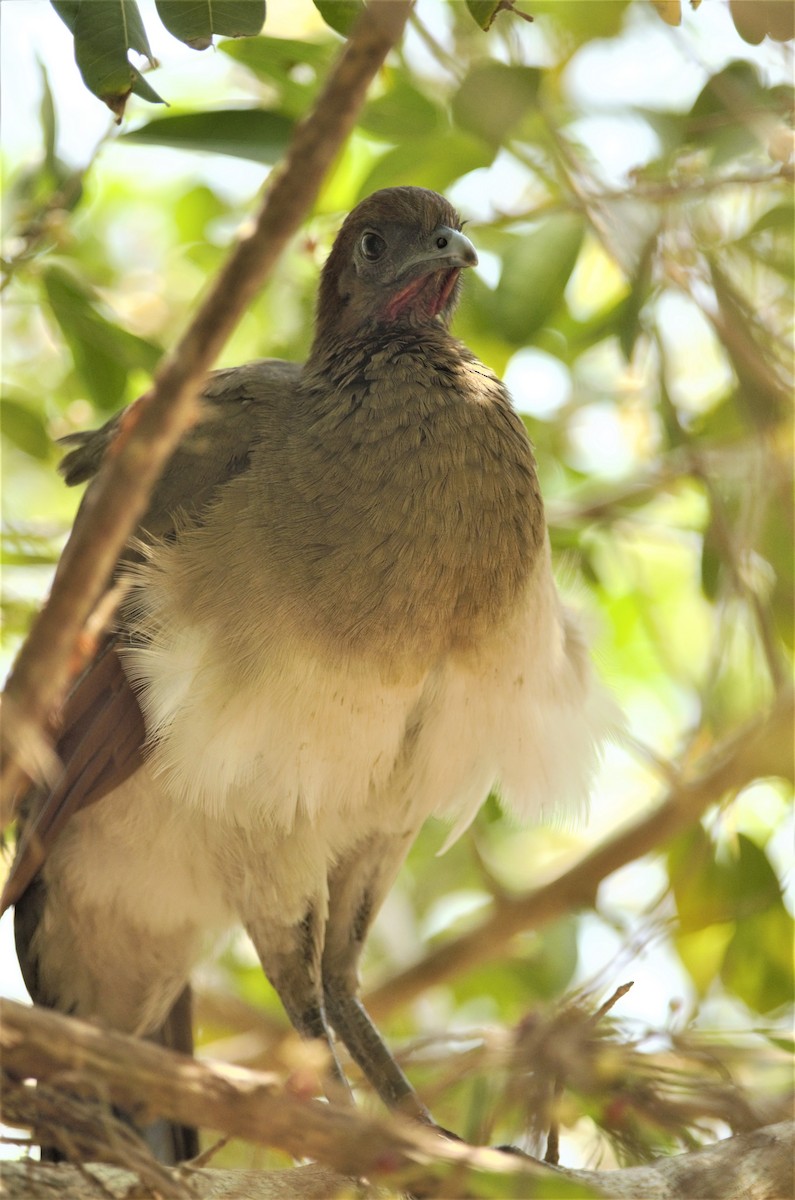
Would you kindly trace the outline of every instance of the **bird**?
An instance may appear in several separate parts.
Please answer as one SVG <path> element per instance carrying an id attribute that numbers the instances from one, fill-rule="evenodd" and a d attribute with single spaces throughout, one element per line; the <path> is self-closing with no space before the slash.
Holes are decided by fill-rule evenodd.
<path id="1" fill-rule="evenodd" d="M 432 1118 L 374 1026 L 359 997 L 359 961 L 367 933 L 421 828 L 431 815 L 450 821 L 453 840 L 467 828 L 490 793 L 523 820 L 585 802 L 613 716 L 612 701 L 596 676 L 578 619 L 557 593 L 533 447 L 504 383 L 450 332 L 464 271 L 477 265 L 477 253 L 451 203 L 430 189 L 402 186 L 378 190 L 359 203 L 343 221 L 321 273 L 312 346 L 304 364 L 267 359 L 211 373 L 202 392 L 200 416 L 176 449 L 115 572 L 125 589 L 115 626 L 63 704 L 56 746 L 62 767 L 54 785 L 31 788 L 22 806 L 22 834 L 2 905 L 14 903 L 16 942 L 23 975 L 35 1003 L 190 1050 L 188 987 L 192 969 L 222 931 L 243 924 L 296 1032 L 328 1046 L 331 1087 L 346 1084 L 336 1047 L 341 1042 L 385 1103 L 424 1122 Z M 61 470 L 70 485 L 92 478 L 124 419 L 123 412 L 98 430 L 73 434 Z M 187 1131 L 156 1143 L 161 1158 L 187 1157 L 196 1142 Z"/>

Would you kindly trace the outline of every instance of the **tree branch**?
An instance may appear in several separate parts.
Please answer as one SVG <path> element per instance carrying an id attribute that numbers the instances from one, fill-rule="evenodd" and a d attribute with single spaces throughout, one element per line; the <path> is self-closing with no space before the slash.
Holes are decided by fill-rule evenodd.
<path id="1" fill-rule="evenodd" d="M 297 126 L 284 162 L 272 174 L 252 230 L 241 237 L 177 345 L 157 369 L 152 390 L 128 411 L 128 418 L 89 491 L 82 516 L 63 553 L 51 593 L 19 655 L 5 690 L 4 746 L 7 758 L 4 793 L 7 806 L 19 779 L 19 767 L 34 775 L 48 760 L 41 733 L 77 665 L 74 660 L 79 638 L 123 547 L 144 510 L 152 488 L 182 434 L 196 417 L 196 396 L 203 379 L 258 289 L 263 285 L 315 199 L 325 175 L 352 128 L 373 77 L 401 35 L 411 7 L 411 0 L 378 0 L 367 7 L 335 63 L 312 111 Z"/>
<path id="2" fill-rule="evenodd" d="M 107 1105 L 117 1105 L 145 1124 L 159 1116 L 183 1124 L 204 1127 L 282 1150 L 296 1158 L 312 1157 L 343 1175 L 377 1178 L 387 1173 L 407 1172 L 416 1180 L 431 1167 L 471 1169 L 539 1179 L 546 1170 L 532 1160 L 443 1138 L 433 1130 L 396 1116 L 374 1119 L 354 1109 L 316 1101 L 297 1076 L 285 1083 L 277 1075 L 208 1063 L 38 1007 L 29 1007 L 4 999 L 0 1001 L 0 1047 L 6 1079 L 0 1102 L 3 1120 L 13 1125 L 38 1126 L 36 1089 L 25 1082 L 34 1079 L 45 1085 L 45 1102 L 54 1087 L 81 1098 L 102 1098 L 102 1126 L 107 1127 Z M 119 1162 L 124 1152 L 117 1149 L 112 1161 Z"/>
<path id="3" fill-rule="evenodd" d="M 646 854 L 691 826 L 709 805 L 760 777 L 776 775 L 793 778 L 792 752 L 793 692 L 782 692 L 770 714 L 744 727 L 697 764 L 691 775 L 670 788 L 664 800 L 651 813 L 618 832 L 549 883 L 517 897 L 500 899 L 491 915 L 468 932 L 438 947 L 418 962 L 372 990 L 365 1000 L 374 1018 L 383 1018 L 432 986 L 500 956 L 511 939 L 521 931 L 540 928 L 568 912 L 594 904 L 599 884 L 616 870 Z"/>
<path id="4" fill-rule="evenodd" d="M 101 1029 L 73 1018 L 0 1000 L 0 1046 L 7 1078 L 2 1094 L 2 1117 L 11 1124 L 37 1130 L 41 1122 L 39 1099 L 51 1104 L 56 1086 L 92 1100 L 101 1095 L 106 1105 L 95 1104 L 98 1143 L 108 1127 L 108 1105 L 114 1102 L 144 1120 L 160 1115 L 182 1123 L 202 1125 L 319 1161 L 320 1166 L 278 1172 L 222 1171 L 185 1167 L 170 1172 L 151 1161 L 145 1170 L 93 1165 L 81 1168 L 24 1163 L 4 1168 L 4 1194 L 15 1200 L 64 1195 L 73 1199 L 127 1195 L 143 1182 L 145 1195 L 248 1197 L 252 1200 L 317 1200 L 337 1194 L 346 1176 L 388 1183 L 418 1195 L 484 1194 L 476 1185 L 477 1176 L 490 1177 L 489 1193 L 519 1198 L 545 1195 L 545 1180 L 558 1196 L 561 1179 L 598 1195 L 656 1200 L 781 1200 L 790 1187 L 794 1126 L 786 1122 L 743 1134 L 702 1150 L 655 1161 L 643 1167 L 603 1172 L 546 1168 L 530 1158 L 448 1140 L 423 1127 L 392 1117 L 377 1121 L 350 1107 L 339 1108 L 316 1101 L 272 1075 L 197 1061 L 134 1038 Z M 90 1105 L 85 1103 L 81 1115 L 84 1138 Z M 65 1121 L 71 1105 L 61 1103 Z"/>

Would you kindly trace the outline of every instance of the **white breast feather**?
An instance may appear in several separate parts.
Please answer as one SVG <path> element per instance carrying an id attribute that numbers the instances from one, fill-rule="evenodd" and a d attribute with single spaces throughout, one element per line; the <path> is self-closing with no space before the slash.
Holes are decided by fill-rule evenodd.
<path id="1" fill-rule="evenodd" d="M 455 821 L 448 845 L 468 826 L 491 788 L 496 787 L 506 807 L 523 820 L 554 811 L 583 809 L 604 735 L 616 723 L 614 706 L 595 680 L 572 618 L 560 605 L 550 571 L 547 549 L 513 618 L 475 651 L 449 658 L 410 683 L 384 685 L 375 664 L 322 662 L 292 635 L 264 647 L 256 669 L 231 661 L 222 639 L 207 628 L 181 622 L 167 594 L 151 583 L 139 600 L 156 615 L 157 640 L 125 654 L 127 673 L 138 683 L 151 746 L 149 762 L 153 775 L 176 801 L 200 807 L 207 815 L 247 826 L 264 819 L 280 832 L 290 831 L 298 814 L 326 819 L 358 812 L 357 835 L 369 822 L 414 828 L 433 812 Z M 401 755 L 409 728 L 411 752 Z"/>

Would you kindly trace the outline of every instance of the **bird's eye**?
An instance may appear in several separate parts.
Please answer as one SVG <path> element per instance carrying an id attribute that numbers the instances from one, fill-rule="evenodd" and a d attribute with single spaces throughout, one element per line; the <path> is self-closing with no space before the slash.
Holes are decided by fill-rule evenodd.
<path id="1" fill-rule="evenodd" d="M 436 247 L 441 250 L 446 248 L 448 244 L 448 240 L 445 236 L 441 235 L 436 239 Z"/>
<path id="2" fill-rule="evenodd" d="M 360 245 L 362 253 L 365 258 L 370 261 L 375 261 L 381 257 L 386 248 L 386 241 L 379 235 L 372 232 L 368 232 L 363 235 Z"/>

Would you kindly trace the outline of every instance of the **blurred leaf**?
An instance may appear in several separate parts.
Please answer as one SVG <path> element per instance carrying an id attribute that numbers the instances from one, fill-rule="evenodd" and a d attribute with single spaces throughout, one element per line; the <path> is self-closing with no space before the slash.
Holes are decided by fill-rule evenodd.
<path id="1" fill-rule="evenodd" d="M 210 188 L 205 185 L 200 185 L 181 194 L 172 210 L 181 238 L 185 243 L 205 238 L 207 226 L 229 211 L 223 200 Z"/>
<path id="2" fill-rule="evenodd" d="M 4 595 L 0 604 L 0 611 L 4 631 L 7 637 L 15 635 L 20 636 L 25 634 L 29 631 L 31 620 L 36 610 L 36 604 L 18 599 L 9 595 Z"/>
<path id="3" fill-rule="evenodd" d="M 43 274 L 45 291 L 53 314 L 71 350 L 76 370 L 93 401 L 104 411 L 113 410 L 123 402 L 128 372 L 134 366 L 152 373 L 163 351 L 155 344 L 130 333 L 109 321 L 98 312 L 88 291 L 69 272 L 51 265 Z"/>
<path id="4" fill-rule="evenodd" d="M 653 5 L 656 10 L 664 22 L 672 26 L 680 26 L 682 19 L 681 0 L 652 0 Z"/>
<path id="5" fill-rule="evenodd" d="M 721 971 L 727 947 L 734 934 L 735 922 L 730 922 L 711 924 L 702 929 L 684 932 L 680 929 L 675 936 L 674 943 L 681 962 L 687 971 L 699 995 L 704 996 Z"/>
<path id="6" fill-rule="evenodd" d="M 536 103 L 542 73 L 538 68 L 510 65 L 495 61 L 483 61 L 475 64 L 470 70 L 453 99 L 452 106 L 456 122 L 464 129 L 496 145 L 500 144 L 508 133 Z"/>
<path id="7" fill-rule="evenodd" d="M 485 31 L 489 29 L 497 14 L 503 6 L 502 0 L 466 0 L 466 6 L 472 17 L 481 29 Z"/>
<path id="8" fill-rule="evenodd" d="M 530 9 L 540 28 L 545 17 L 560 32 L 578 45 L 602 37 L 612 37 L 620 31 L 630 0 L 599 0 L 598 4 L 590 0 L 566 0 L 565 4 L 557 0 L 533 0 Z"/>
<path id="9" fill-rule="evenodd" d="M 264 111 L 260 109 L 233 109 L 174 115 L 157 119 L 123 135 L 121 139 L 140 144 L 157 144 L 179 149 L 223 154 L 272 165 L 281 158 L 290 139 L 294 122 L 280 113 Z"/>
<path id="10" fill-rule="evenodd" d="M 753 45 L 759 45 L 767 35 L 774 40 L 783 42 L 795 38 L 795 8 L 790 0 L 730 0 L 729 7 L 737 31 L 744 40 Z"/>
<path id="11" fill-rule="evenodd" d="M 468 345 L 496 372 L 502 375 L 508 362 L 515 352 L 515 347 L 505 338 L 500 322 L 496 292 L 487 285 L 476 272 L 470 272 L 465 277 L 461 302 L 454 321 L 453 331 Z"/>
<path id="12" fill-rule="evenodd" d="M 740 998 L 750 1008 L 761 1013 L 769 1012 L 781 1006 L 791 1004 L 795 990 L 792 947 L 795 942 L 793 920 L 780 900 L 775 905 L 745 920 L 738 921 L 734 935 L 728 947 L 721 972 L 722 981 L 729 991 Z"/>
<path id="13" fill-rule="evenodd" d="M 637 339 L 641 331 L 640 314 L 650 294 L 657 246 L 657 231 L 646 241 L 633 277 L 630 283 L 630 293 L 623 303 L 619 325 L 619 340 L 621 348 L 627 361 L 631 360 Z"/>
<path id="14" fill-rule="evenodd" d="M 330 41 L 318 42 L 263 35 L 251 41 L 235 42 L 220 42 L 218 49 L 247 66 L 262 78 L 284 81 L 296 67 L 307 64 L 318 70 L 324 70 L 330 63 L 336 47 Z"/>
<path id="15" fill-rule="evenodd" d="M 718 849 L 700 824 L 672 842 L 668 855 L 668 873 L 676 902 L 681 928 L 686 932 L 733 920 L 743 922 L 777 904 L 780 899 L 780 885 L 765 852 L 745 835 L 739 834 L 736 840 L 736 851 L 733 855 L 719 856 Z"/>
<path id="16" fill-rule="evenodd" d="M 0 397 L 0 432 L 21 450 L 33 457 L 42 461 L 48 460 L 51 454 L 52 444 L 42 417 L 33 407 L 9 396 Z"/>
<path id="17" fill-rule="evenodd" d="M 765 851 L 750 838 L 743 833 L 737 835 L 736 844 L 738 852 L 734 865 L 736 875 L 735 892 L 738 919 L 744 920 L 755 913 L 776 905 L 781 898 L 781 886 Z"/>
<path id="18" fill-rule="evenodd" d="M 407 127 L 411 129 L 413 136 L 427 136 L 437 130 L 441 136 L 447 136 L 449 131 L 447 119 L 442 109 L 403 78 L 398 77 L 385 93 L 365 105 L 358 122 L 358 127 L 380 138 L 397 142 L 403 141 Z"/>
<path id="19" fill-rule="evenodd" d="M 218 49 L 249 69 L 259 78 L 276 87 L 278 93 L 280 110 L 286 115 L 294 117 L 302 116 L 316 94 L 334 53 L 335 45 L 330 41 L 320 43 L 284 38 L 261 36 L 254 39 L 220 42 Z"/>
<path id="20" fill-rule="evenodd" d="M 701 582 L 702 590 L 707 598 L 714 601 L 718 598 L 720 581 L 723 573 L 723 542 L 717 533 L 714 520 L 711 520 L 702 540 L 701 567 Z"/>
<path id="21" fill-rule="evenodd" d="M 0 561 L 4 565 L 41 566 L 51 566 L 57 562 L 61 549 L 61 542 L 59 538 L 33 534 L 26 531 L 22 532 L 12 527 L 4 527 L 0 535 Z"/>
<path id="22" fill-rule="evenodd" d="M 573 916 L 567 916 L 539 931 L 537 947 L 529 953 L 525 961 L 534 994 L 543 999 L 551 999 L 562 994 L 572 981 L 578 964 L 578 920 Z"/>
<path id="23" fill-rule="evenodd" d="M 765 429 L 786 419 L 791 410 L 791 385 L 782 378 L 770 347 L 759 341 L 766 335 L 759 328 L 754 314 L 745 298 L 729 278 L 715 255 L 709 257 L 708 262 L 712 283 L 719 308 L 719 334 L 741 385 L 738 397 L 745 402 L 745 411 L 753 425 Z"/>
<path id="24" fill-rule="evenodd" d="M 759 543 L 759 551 L 772 566 L 775 574 L 775 581 L 770 603 L 776 627 L 784 645 L 791 651 L 795 640 L 792 615 L 795 610 L 795 557 L 792 552 L 792 510 L 787 504 L 774 503 L 769 506 Z M 791 474 L 787 486 L 790 495 L 792 491 L 792 479 Z"/>
<path id="25" fill-rule="evenodd" d="M 53 98 L 46 69 L 41 60 L 37 60 L 41 75 L 42 87 L 42 96 L 40 110 L 40 119 L 43 136 L 45 156 L 45 164 L 51 172 L 55 175 L 56 166 L 57 122 Z"/>
<path id="26" fill-rule="evenodd" d="M 193 49 L 202 50 L 212 45 L 214 36 L 226 36 L 234 38 L 256 36 L 263 27 L 266 15 L 266 0 L 180 0 L 156 0 L 156 7 L 161 20 L 170 33 Z"/>
<path id="27" fill-rule="evenodd" d="M 712 76 L 705 85 L 693 105 L 685 126 L 685 137 L 690 141 L 710 148 L 713 167 L 755 149 L 760 144 L 761 130 L 767 126 L 758 119 L 763 114 L 775 113 L 782 105 L 774 91 L 763 87 L 756 66 L 746 61 L 734 61 Z"/>
<path id="28" fill-rule="evenodd" d="M 765 213 L 743 237 L 731 244 L 735 247 L 739 247 L 748 253 L 752 259 L 763 263 L 780 274 L 789 282 L 795 274 L 795 243 L 793 239 L 795 228 L 795 204 L 785 203 L 776 206 Z"/>
<path id="29" fill-rule="evenodd" d="M 454 130 L 444 136 L 420 137 L 406 141 L 382 155 L 367 176 L 359 190 L 359 199 L 382 187 L 411 184 L 445 192 L 451 183 L 472 170 L 490 165 L 495 153 L 485 143 L 462 132 Z"/>
<path id="30" fill-rule="evenodd" d="M 734 886 L 734 872 L 724 863 L 717 861 L 714 843 L 699 823 L 692 829 L 676 838 L 668 850 L 667 869 L 675 900 L 681 929 L 685 932 L 699 930 L 711 925 L 733 920 L 736 914 Z"/>
<path id="31" fill-rule="evenodd" d="M 313 0 L 315 6 L 328 26 L 346 38 L 365 6 L 363 0 Z"/>
<path id="32" fill-rule="evenodd" d="M 504 337 L 518 345 L 526 344 L 545 323 L 562 302 L 565 289 L 578 257 L 585 231 L 584 220 L 578 214 L 563 214 L 549 218 L 527 235 L 516 238 L 514 248 L 505 255 L 497 293 L 497 320 Z"/>

